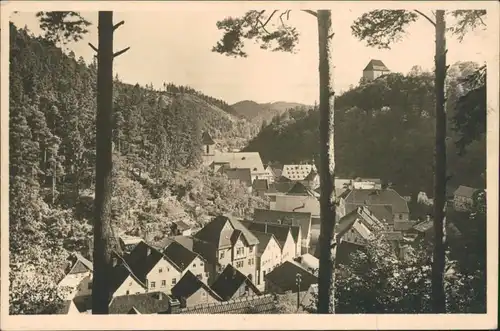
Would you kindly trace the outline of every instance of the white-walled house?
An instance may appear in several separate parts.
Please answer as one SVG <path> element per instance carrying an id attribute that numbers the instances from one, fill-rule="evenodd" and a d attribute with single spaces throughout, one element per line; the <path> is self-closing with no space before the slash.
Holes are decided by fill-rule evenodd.
<path id="1" fill-rule="evenodd" d="M 272 271 L 275 267 L 281 264 L 282 255 L 280 254 L 282 253 L 280 245 L 272 233 L 267 233 L 255 231 L 253 233 L 259 240 L 257 251 L 257 275 L 256 279 L 255 284 L 259 290 L 263 290 L 265 288 L 265 284 L 264 280 L 265 275 Z"/>
<path id="2" fill-rule="evenodd" d="M 478 191 L 478 189 L 466 186 L 461 185 L 454 191 L 454 195 L 453 199 L 454 209 L 458 211 L 468 211 L 472 207 L 474 194 Z"/>
<path id="3" fill-rule="evenodd" d="M 72 253 L 68 258 L 68 265 L 66 266 L 65 275 L 58 284 L 59 288 L 64 288 L 68 290 L 67 300 L 79 295 L 84 295 L 91 294 L 92 290 L 91 286 L 91 282 L 93 267 L 92 262 L 91 262 L 78 253 Z"/>

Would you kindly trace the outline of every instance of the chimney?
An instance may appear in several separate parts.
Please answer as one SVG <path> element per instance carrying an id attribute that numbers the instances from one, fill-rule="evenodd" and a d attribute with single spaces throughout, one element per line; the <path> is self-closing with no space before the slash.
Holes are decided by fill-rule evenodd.
<path id="1" fill-rule="evenodd" d="M 265 223 L 265 231 L 263 232 L 267 233 L 268 230 L 267 223 Z"/>
<path id="2" fill-rule="evenodd" d="M 151 253 L 151 248 L 149 247 L 147 247 L 146 256 L 149 256 Z"/>
<path id="3" fill-rule="evenodd" d="M 116 267 L 118 263 L 118 259 L 115 255 L 113 258 L 112 256 L 112 266 L 115 267 Z"/>

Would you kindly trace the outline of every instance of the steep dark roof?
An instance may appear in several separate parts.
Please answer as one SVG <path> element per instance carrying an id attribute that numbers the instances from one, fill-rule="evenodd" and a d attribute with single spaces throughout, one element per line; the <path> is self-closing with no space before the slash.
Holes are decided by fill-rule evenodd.
<path id="1" fill-rule="evenodd" d="M 273 229 L 278 228 L 282 228 L 289 229 L 291 233 L 293 239 L 296 244 L 297 242 L 300 229 L 301 229 L 299 225 L 279 224 L 263 222 L 252 220 L 242 220 L 241 223 L 247 227 L 255 236 L 255 232 L 267 233 L 274 234 Z"/>
<path id="2" fill-rule="evenodd" d="M 167 246 L 163 249 L 163 254 L 172 261 L 175 265 L 179 267 L 180 270 L 185 270 L 192 262 L 198 255 L 185 247 L 179 243 L 174 241 Z"/>
<path id="3" fill-rule="evenodd" d="M 251 174 L 251 169 L 247 168 L 224 168 L 223 173 L 231 180 L 238 180 L 242 183 L 248 185 L 246 186 L 250 186 L 252 185 Z"/>
<path id="4" fill-rule="evenodd" d="M 134 309 L 141 314 L 154 314 L 168 310 L 169 306 L 168 298 L 166 294 L 161 292 L 150 292 L 141 294 L 127 295 L 114 297 L 110 303 L 109 308 L 109 314 L 127 314 Z"/>
<path id="5" fill-rule="evenodd" d="M 245 275 L 235 268 L 230 264 L 228 264 L 223 271 L 217 278 L 213 284 L 211 285 L 211 289 L 221 298 L 225 301 L 231 299 L 233 296 L 243 284 L 251 288 L 253 292 L 260 296 L 261 293 L 255 286 Z"/>
<path id="6" fill-rule="evenodd" d="M 275 226 L 275 224 L 262 223 L 258 223 L 250 221 L 245 220 L 241 221 L 253 234 L 254 231 L 273 234 L 276 239 L 281 247 L 283 248 L 289 233 L 291 229 L 287 226 Z"/>
<path id="7" fill-rule="evenodd" d="M 352 190 L 347 190 L 345 196 L 346 204 L 366 205 L 370 207 L 378 205 L 388 205 L 392 206 L 392 212 L 397 213 L 409 213 L 409 211 L 407 203 L 397 192 L 392 189 L 356 189 Z M 371 210 L 375 213 L 373 209 Z"/>
<path id="8" fill-rule="evenodd" d="M 257 257 L 259 257 L 263 254 L 269 243 L 273 238 L 278 242 L 271 233 L 267 233 L 256 231 L 252 231 L 253 234 L 258 238 L 259 242 L 257 246 Z"/>
<path id="9" fill-rule="evenodd" d="M 190 229 L 191 227 L 190 225 L 181 220 L 175 222 L 174 223 L 177 227 L 178 230 L 183 231 Z"/>
<path id="10" fill-rule="evenodd" d="M 288 291 L 297 292 L 296 275 L 299 274 L 302 276 L 301 281 L 301 289 L 309 288 L 313 284 L 317 284 L 318 278 L 310 272 L 304 268 L 298 263 L 294 261 L 286 261 L 278 266 L 265 276 L 266 281 L 270 281 L 284 292 Z"/>
<path id="11" fill-rule="evenodd" d="M 367 65 L 364 69 L 363 71 L 373 70 L 382 71 L 390 71 L 381 60 L 372 59 Z"/>
<path id="12" fill-rule="evenodd" d="M 282 224 L 299 226 L 301 227 L 302 235 L 305 239 L 308 236 L 311 223 L 311 213 L 307 212 L 293 212 L 273 210 L 261 209 L 254 209 L 253 219 L 258 222 L 273 223 L 278 224 Z"/>
<path id="13" fill-rule="evenodd" d="M 269 193 L 284 193 L 282 194 L 289 192 L 291 188 L 295 185 L 295 182 L 289 181 L 276 181 L 273 183 L 269 184 L 268 194 Z"/>
<path id="14" fill-rule="evenodd" d="M 267 179 L 255 179 L 252 185 L 254 190 L 263 191 L 268 191 L 269 187 L 269 183 L 268 183 Z"/>
<path id="15" fill-rule="evenodd" d="M 93 266 L 92 262 L 91 262 L 80 254 L 76 252 L 73 252 L 68 256 L 67 261 L 69 262 L 69 266 L 66 270 L 66 273 L 76 274 L 77 273 L 83 273 L 88 272 L 93 270 Z"/>
<path id="16" fill-rule="evenodd" d="M 461 185 L 455 190 L 454 195 L 457 196 L 461 196 L 465 197 L 472 198 L 475 192 L 479 190 L 477 189 Z"/>
<path id="17" fill-rule="evenodd" d="M 159 261 L 163 258 L 169 262 L 175 267 L 177 267 L 177 265 L 171 261 L 159 251 L 155 248 L 151 246 L 144 242 L 140 242 L 130 253 L 125 260 L 128 265 L 133 273 L 142 283 L 146 283 L 146 277 L 149 272 L 156 266 Z"/>
<path id="18" fill-rule="evenodd" d="M 235 244 L 235 240 L 239 237 L 240 233 L 248 243 L 250 245 L 258 245 L 258 239 L 244 226 L 236 219 L 231 219 L 225 216 L 217 216 L 193 236 L 200 240 L 214 244 L 217 248 L 230 247 Z M 231 230 L 222 231 L 226 223 L 230 223 Z"/>
<path id="19" fill-rule="evenodd" d="M 203 132 L 202 137 L 202 144 L 205 145 L 214 145 L 215 143 L 214 141 L 208 132 Z"/>
<path id="20" fill-rule="evenodd" d="M 222 301 L 222 300 L 211 288 L 189 271 L 188 270 L 180 280 L 171 290 L 172 295 L 177 298 L 188 298 L 196 292 L 201 288 L 205 289 L 211 296 L 217 300 Z"/>
<path id="21" fill-rule="evenodd" d="M 314 196 L 314 195 L 305 185 L 300 182 L 296 182 L 294 186 L 285 194 L 289 195 Z"/>
<path id="22" fill-rule="evenodd" d="M 205 304 L 182 309 L 177 313 L 182 314 L 275 314 L 279 312 L 276 301 L 274 296 L 269 294 L 270 295 L 252 296 L 247 296 L 228 301 Z"/>
<path id="23" fill-rule="evenodd" d="M 78 296 L 73 299 L 73 301 L 76 307 L 80 313 L 82 313 L 92 309 L 92 295 L 86 295 L 84 296 Z"/>
<path id="24" fill-rule="evenodd" d="M 216 261 L 215 255 L 211 254 L 213 252 L 217 249 L 216 245 L 208 242 L 206 242 L 190 236 L 175 236 L 167 243 L 169 244 L 172 240 L 177 242 L 187 249 L 198 254 L 201 257 L 211 264 L 215 263 Z M 166 245 L 162 247 L 168 247 Z"/>

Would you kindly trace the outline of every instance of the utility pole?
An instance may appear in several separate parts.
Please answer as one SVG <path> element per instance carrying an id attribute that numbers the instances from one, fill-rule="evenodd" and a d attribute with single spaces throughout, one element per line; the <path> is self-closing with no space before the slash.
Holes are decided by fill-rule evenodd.
<path id="1" fill-rule="evenodd" d="M 300 273 L 297 273 L 296 276 L 297 294 L 297 310 L 299 309 L 300 305 L 300 287 L 302 279 L 302 277 Z"/>

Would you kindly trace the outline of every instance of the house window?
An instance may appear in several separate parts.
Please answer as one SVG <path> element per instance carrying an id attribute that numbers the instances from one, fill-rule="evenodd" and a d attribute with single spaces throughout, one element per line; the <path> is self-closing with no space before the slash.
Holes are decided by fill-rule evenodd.
<path id="1" fill-rule="evenodd" d="M 402 220 L 403 219 L 403 215 L 401 214 L 399 214 L 399 219 Z"/>
<path id="2" fill-rule="evenodd" d="M 243 255 L 244 251 L 244 247 L 241 247 L 237 248 L 237 255 Z"/>
<path id="3" fill-rule="evenodd" d="M 162 273 L 163 272 L 163 268 L 159 268 L 159 273 Z"/>
<path id="4" fill-rule="evenodd" d="M 172 285 L 175 285 L 176 283 L 176 278 L 173 278 L 172 281 Z"/>
<path id="5" fill-rule="evenodd" d="M 130 293 L 130 291 L 128 289 L 126 292 L 126 295 L 129 295 Z"/>
<path id="6" fill-rule="evenodd" d="M 155 283 L 153 280 L 150 285 L 151 290 L 152 289 L 155 288 Z"/>
<path id="7" fill-rule="evenodd" d="M 255 264 L 254 263 L 254 259 L 252 258 L 248 260 L 248 264 L 251 265 Z"/>
<path id="8" fill-rule="evenodd" d="M 165 287 L 166 285 L 166 280 L 162 280 L 161 287 Z"/>
<path id="9" fill-rule="evenodd" d="M 202 274 L 198 274 L 196 277 L 201 280 L 203 278 Z"/>
<path id="10" fill-rule="evenodd" d="M 252 246 L 250 246 L 249 249 L 249 253 L 252 254 L 253 252 L 254 247 Z"/>
<path id="11" fill-rule="evenodd" d="M 244 265 L 244 261 L 237 261 L 236 264 L 236 268 L 242 268 Z"/>
<path id="12" fill-rule="evenodd" d="M 196 263 L 194 263 L 193 266 L 193 268 L 196 268 Z"/>
<path id="13" fill-rule="evenodd" d="M 203 267 L 205 265 L 202 263 L 200 263 L 200 267 Z"/>
<path id="14" fill-rule="evenodd" d="M 224 257 L 224 253 L 222 250 L 220 253 L 220 259 L 223 259 Z"/>

